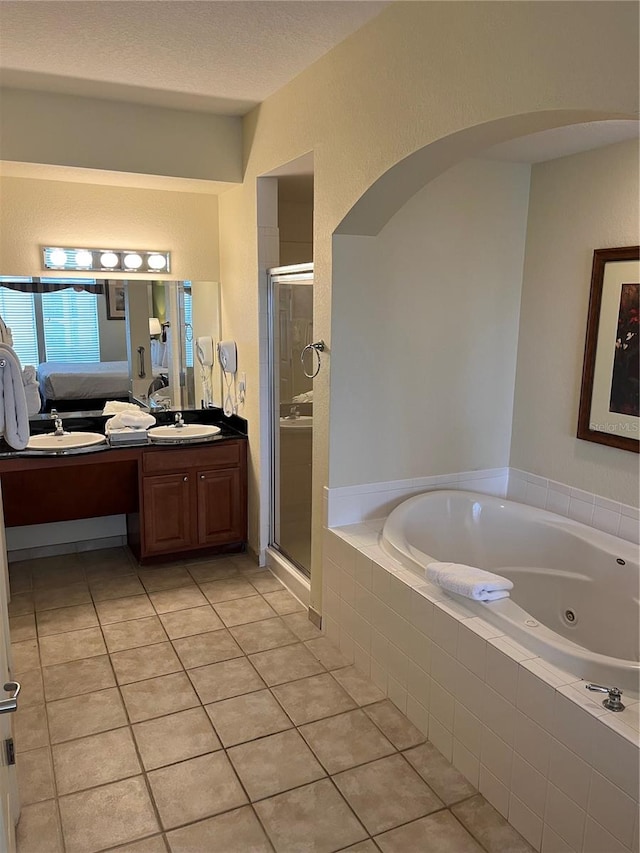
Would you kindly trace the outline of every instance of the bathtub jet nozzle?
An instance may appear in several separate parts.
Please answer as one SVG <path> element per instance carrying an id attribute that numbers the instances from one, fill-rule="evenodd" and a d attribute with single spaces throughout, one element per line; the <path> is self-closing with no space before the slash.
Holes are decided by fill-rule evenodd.
<path id="1" fill-rule="evenodd" d="M 588 683 L 584 687 L 591 691 L 605 693 L 609 696 L 601 703 L 605 708 L 614 712 L 623 711 L 625 707 L 621 700 L 622 692 L 618 687 L 609 687 Z"/>

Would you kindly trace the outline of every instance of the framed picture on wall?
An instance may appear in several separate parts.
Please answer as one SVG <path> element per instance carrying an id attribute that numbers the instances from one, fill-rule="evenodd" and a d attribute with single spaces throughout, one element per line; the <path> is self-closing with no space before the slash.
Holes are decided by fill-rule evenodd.
<path id="1" fill-rule="evenodd" d="M 636 452 L 639 451 L 640 427 L 640 390 L 639 383 L 640 353 L 640 247 L 605 248 L 594 251 L 577 434 L 578 438 Z"/>
<path id="2" fill-rule="evenodd" d="M 124 282 L 115 280 L 107 280 L 106 285 L 106 303 L 107 319 L 114 320 L 125 320 L 125 305 Z"/>

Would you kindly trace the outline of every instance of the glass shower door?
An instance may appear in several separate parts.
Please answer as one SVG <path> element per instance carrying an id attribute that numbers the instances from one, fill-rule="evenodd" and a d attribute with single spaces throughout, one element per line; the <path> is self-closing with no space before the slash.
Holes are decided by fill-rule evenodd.
<path id="1" fill-rule="evenodd" d="M 301 358 L 304 347 L 313 342 L 313 265 L 307 264 L 271 269 L 269 278 L 271 412 L 272 478 L 270 543 L 305 574 L 310 575 L 311 557 L 312 440 L 313 436 L 313 380 L 305 375 Z"/>

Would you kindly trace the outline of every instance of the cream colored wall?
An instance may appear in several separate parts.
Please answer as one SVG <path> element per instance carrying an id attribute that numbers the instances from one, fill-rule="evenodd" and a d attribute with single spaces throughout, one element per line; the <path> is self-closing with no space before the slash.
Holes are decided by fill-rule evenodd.
<path id="1" fill-rule="evenodd" d="M 331 443 L 329 485 L 334 487 L 504 466 L 509 461 L 519 313 L 527 213 L 530 166 L 522 164 L 470 159 L 444 173 L 412 197 L 375 238 L 335 236 L 333 251 L 333 278 L 349 284 L 334 290 L 332 302 L 332 359 L 344 367 L 332 372 L 330 417 Z"/>
<path id="2" fill-rule="evenodd" d="M 308 202 L 292 201 L 284 201 L 279 198 L 278 203 L 278 220 L 280 255 L 280 265 L 286 265 L 313 262 L 313 199 Z"/>
<path id="3" fill-rule="evenodd" d="M 242 127 L 240 118 L 82 97 L 6 88 L 2 92 L 2 121 L 0 125 L 0 149 L 3 160 L 217 181 L 238 181 L 242 179 Z"/>
<path id="4" fill-rule="evenodd" d="M 0 275 L 42 275 L 41 245 L 171 250 L 172 268 L 169 275 L 156 277 L 170 279 L 219 280 L 218 229 L 218 201 L 216 196 L 29 179 L 4 177 L 0 179 Z M 131 274 L 114 274 L 109 277 L 135 279 Z M 148 274 L 136 277 L 148 280 Z"/>
<path id="5" fill-rule="evenodd" d="M 576 433 L 593 249 L 637 244 L 640 228 L 638 202 L 640 194 L 637 140 L 533 166 L 519 339 L 511 465 L 618 501 L 638 506 L 638 458 L 629 452 L 577 439 Z"/>
<path id="6" fill-rule="evenodd" d="M 250 432 L 250 541 L 254 549 L 265 543 L 259 536 L 266 507 L 267 483 L 260 481 L 260 455 L 265 453 L 260 411 L 266 412 L 266 384 L 260 385 L 258 325 L 264 330 L 261 266 L 256 241 L 256 178 L 308 152 L 314 152 L 314 192 L 315 334 L 328 344 L 324 367 L 314 384 L 314 539 L 311 603 L 321 607 L 320 540 L 323 486 L 329 481 L 329 368 L 336 375 L 348 370 L 352 353 L 347 345 L 335 359 L 332 355 L 331 294 L 350 282 L 332 279 L 332 234 L 351 207 L 382 174 L 411 153 L 452 133 L 489 122 L 499 122 L 492 143 L 530 130 L 599 118 L 635 116 L 638 109 L 638 82 L 634 64 L 627 59 L 637 53 L 638 9 L 631 3 L 399 3 L 394 4 L 260 105 L 245 120 L 245 169 L 243 186 L 220 196 L 223 335 L 237 339 L 248 384 L 246 414 Z M 399 207 L 420 185 L 405 175 Z M 530 122 L 517 117 L 532 115 Z"/>

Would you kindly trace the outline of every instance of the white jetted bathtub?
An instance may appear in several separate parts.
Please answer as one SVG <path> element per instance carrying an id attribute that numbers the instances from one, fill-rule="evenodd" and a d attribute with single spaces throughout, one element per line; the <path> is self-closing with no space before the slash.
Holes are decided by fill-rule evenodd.
<path id="1" fill-rule="evenodd" d="M 443 490 L 426 493 L 409 499 L 392 511 L 385 523 L 381 539 L 385 551 L 423 578 L 426 565 L 433 561 L 456 562 L 487 569 L 512 580 L 511 598 L 485 603 L 446 593 L 536 654 L 584 680 L 622 688 L 629 698 L 638 698 L 640 687 L 640 574 L 637 545 L 552 513 L 492 496 L 462 491 Z"/>

